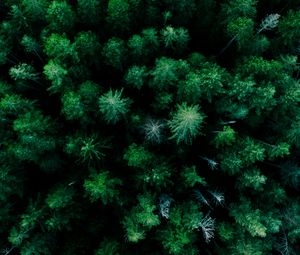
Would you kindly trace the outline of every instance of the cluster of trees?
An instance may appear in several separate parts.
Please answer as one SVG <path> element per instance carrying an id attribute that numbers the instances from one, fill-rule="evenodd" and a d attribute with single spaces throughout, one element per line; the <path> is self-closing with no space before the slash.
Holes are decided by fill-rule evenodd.
<path id="1" fill-rule="evenodd" d="M 0 6 L 0 254 L 42 255 L 61 254 L 130 255 L 135 254 L 164 255 L 190 255 L 205 254 L 260 255 L 271 254 L 294 255 L 299 253 L 300 233 L 300 106 L 299 62 L 300 48 L 300 13 L 298 0 L 147 0 L 1 0 Z"/>

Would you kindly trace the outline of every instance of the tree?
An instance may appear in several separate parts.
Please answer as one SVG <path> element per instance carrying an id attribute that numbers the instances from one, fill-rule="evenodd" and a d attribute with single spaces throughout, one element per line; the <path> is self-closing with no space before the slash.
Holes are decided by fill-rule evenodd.
<path id="1" fill-rule="evenodd" d="M 184 51 L 187 47 L 188 43 L 190 39 L 188 32 L 185 28 L 174 28 L 171 26 L 167 26 L 161 31 L 162 39 L 166 48 L 170 48 L 174 50 L 176 52 L 180 52 Z"/>
<path id="2" fill-rule="evenodd" d="M 124 41 L 118 38 L 113 37 L 106 42 L 103 48 L 102 55 L 104 56 L 106 64 L 111 66 L 117 69 L 118 70 L 123 70 L 123 66 L 126 59 L 126 50 Z"/>
<path id="3" fill-rule="evenodd" d="M 201 133 L 200 132 L 205 116 L 204 114 L 200 112 L 200 107 L 197 105 L 188 106 L 185 102 L 180 105 L 177 105 L 177 111 L 172 113 L 172 119 L 168 121 L 168 125 L 170 129 L 172 134 L 171 139 L 176 139 L 177 143 L 183 142 L 187 143 L 191 143 L 194 138 Z"/>
<path id="4" fill-rule="evenodd" d="M 95 25 L 99 24 L 99 23 L 103 17 L 103 1 L 99 0 L 87 0 L 89 1 L 83 0 L 78 0 L 77 5 L 77 11 L 81 22 L 90 25 Z"/>
<path id="5" fill-rule="evenodd" d="M 27 35 L 24 35 L 22 39 L 21 43 L 24 48 L 26 52 L 35 54 L 42 62 L 42 57 L 40 56 L 41 48 L 40 44 L 32 37 Z"/>
<path id="6" fill-rule="evenodd" d="M 267 229 L 265 225 L 262 222 L 262 214 L 261 210 L 257 209 L 253 209 L 250 202 L 244 199 L 243 199 L 240 204 L 232 204 L 230 210 L 230 214 L 233 218 L 234 216 L 235 221 L 251 234 L 251 236 L 255 237 L 257 236 L 262 237 L 266 237 L 267 233 Z"/>
<path id="7" fill-rule="evenodd" d="M 286 46 L 291 48 L 292 47 L 298 42 L 300 36 L 299 29 L 299 24 L 298 22 L 300 18 L 300 13 L 299 11 L 289 10 L 286 16 L 282 17 L 278 25 L 279 40 Z"/>
<path id="8" fill-rule="evenodd" d="M 185 167 L 181 173 L 181 174 L 183 181 L 184 185 L 187 187 L 193 187 L 197 184 L 200 183 L 198 184 L 206 185 L 206 182 L 203 177 L 199 176 L 196 170 L 196 168 L 194 165 L 190 167 Z"/>
<path id="9" fill-rule="evenodd" d="M 59 185 L 54 188 L 53 188 L 52 192 L 49 193 L 46 199 L 47 206 L 52 209 L 57 209 L 64 208 L 71 205 L 75 195 L 75 190 L 71 187 Z"/>
<path id="10" fill-rule="evenodd" d="M 81 96 L 71 91 L 66 93 L 65 93 L 62 98 L 62 112 L 66 117 L 69 120 L 74 120 L 79 119 L 83 117 L 85 113 L 84 110 L 84 106 L 82 102 Z"/>
<path id="11" fill-rule="evenodd" d="M 150 119 L 150 120 L 147 121 L 144 126 L 145 136 L 146 140 L 151 141 L 149 142 L 160 143 L 162 140 L 162 134 L 164 127 L 165 126 L 163 122 L 157 120 L 155 121 Z"/>
<path id="12" fill-rule="evenodd" d="M 63 83 L 66 79 L 67 77 L 68 71 L 60 65 L 54 61 L 53 60 L 49 60 L 49 61 L 44 67 L 44 73 L 48 80 L 50 80 L 52 84 L 51 85 L 48 89 L 51 91 L 55 92 L 53 93 L 61 92 L 63 88 Z"/>
<path id="13" fill-rule="evenodd" d="M 189 70 L 189 66 L 187 62 L 183 60 L 177 60 L 179 61 L 169 58 L 163 57 L 161 58 L 156 60 L 155 62 L 155 66 L 151 72 L 152 73 L 150 73 L 153 78 L 151 82 L 150 81 L 150 86 L 160 91 L 168 90 L 171 86 L 175 86 L 177 84 L 181 77 L 185 77 L 183 76 L 186 75 Z"/>
<path id="14" fill-rule="evenodd" d="M 52 59 L 58 63 L 67 63 L 70 61 L 74 62 L 78 62 L 79 60 L 78 55 L 75 49 L 74 45 L 72 45 L 70 41 L 66 36 L 64 33 L 64 35 L 60 35 L 55 33 L 52 33 L 47 39 L 46 37 L 45 46 L 45 53 L 46 53 L 48 57 Z"/>
<path id="15" fill-rule="evenodd" d="M 76 17 L 74 11 L 73 11 L 71 6 L 65 1 L 58 1 L 54 0 L 56 1 L 52 1 L 47 10 L 46 18 L 49 24 L 49 26 L 53 31 L 58 32 L 69 32 L 73 28 L 75 21 Z"/>
<path id="16" fill-rule="evenodd" d="M 109 0 L 108 5 L 107 14 L 108 12 L 107 20 L 111 27 L 115 32 L 123 33 L 128 31 L 130 27 L 130 25 L 129 4 L 127 0 Z"/>
<path id="17" fill-rule="evenodd" d="M 9 71 L 10 76 L 15 80 L 31 80 L 35 81 L 36 80 L 38 75 L 32 66 L 25 63 L 24 63 L 17 66 L 11 68 Z"/>
<path id="18" fill-rule="evenodd" d="M 0 55 L 0 65 L 2 65 L 6 63 L 7 62 L 7 58 L 10 51 L 10 47 L 8 42 L 7 41 L 3 36 L 0 36 L 0 46 L 1 50 Z"/>
<path id="19" fill-rule="evenodd" d="M 216 133 L 217 133 L 215 138 L 213 141 L 217 148 L 221 146 L 228 145 L 232 145 L 236 138 L 236 135 L 234 130 L 229 126 L 224 126 L 222 131 L 216 131 Z"/>
<path id="20" fill-rule="evenodd" d="M 148 72 L 146 66 L 139 66 L 133 65 L 135 66 L 130 67 L 127 72 L 124 79 L 125 79 L 126 84 L 128 84 L 128 85 L 138 89 L 140 90 L 146 82 L 146 80 L 148 77 Z"/>
<path id="21" fill-rule="evenodd" d="M 119 193 L 118 187 L 122 184 L 122 181 L 118 178 L 111 177 L 111 175 L 108 171 L 104 170 L 100 171 L 102 172 L 97 173 L 93 173 L 91 174 L 89 179 L 85 180 L 84 185 L 84 187 L 87 193 L 90 197 L 91 201 L 95 201 L 99 199 L 101 199 L 104 204 L 110 203 L 118 197 Z"/>
<path id="22" fill-rule="evenodd" d="M 111 123 L 114 124 L 118 122 L 122 117 L 124 117 L 129 110 L 129 107 L 132 101 L 128 98 L 122 98 L 122 94 L 123 92 L 122 90 L 118 91 L 114 91 L 110 89 L 110 90 L 99 98 L 99 107 L 100 111 L 104 116 L 104 118 L 107 123 Z"/>
<path id="23" fill-rule="evenodd" d="M 126 151 L 123 157 L 127 162 L 128 160 L 128 166 L 133 167 L 139 168 L 143 168 L 149 164 L 153 160 L 154 156 L 151 152 L 147 151 L 143 146 L 138 146 L 138 145 L 134 143 L 130 145 Z"/>
<path id="24" fill-rule="evenodd" d="M 76 53 L 78 53 L 78 57 L 81 61 L 85 60 L 86 64 L 90 64 L 94 62 L 92 60 L 94 56 L 102 54 L 101 53 L 101 45 L 100 45 L 98 36 L 94 33 L 90 31 L 84 32 L 86 31 L 82 31 L 77 34 L 74 40 L 74 44 L 73 44 L 75 49 L 73 53 L 76 57 Z M 98 60 L 94 60 L 95 63 L 98 63 Z"/>
<path id="25" fill-rule="evenodd" d="M 24 7 L 24 11 L 26 15 L 27 16 L 34 21 L 40 21 L 45 19 L 47 8 L 49 4 L 47 0 L 22 0 L 20 4 Z"/>
<path id="26" fill-rule="evenodd" d="M 226 75 L 225 71 L 216 65 L 205 64 L 200 71 L 196 72 L 189 72 L 186 76 L 186 81 L 179 83 L 178 94 L 179 97 L 186 101 L 194 104 L 198 102 L 204 97 L 211 103 L 213 97 L 223 93 L 223 88 L 225 81 L 225 75 Z"/>
<path id="27" fill-rule="evenodd" d="M 95 255 L 119 255 L 119 243 L 115 241 L 106 239 L 105 239 L 101 242 L 100 247 L 100 248 L 96 250 Z"/>
<path id="28" fill-rule="evenodd" d="M 52 120 L 48 117 L 44 117 L 40 111 L 34 110 L 19 115 L 17 119 L 13 123 L 13 130 L 16 132 L 18 139 L 17 143 L 11 145 L 11 150 L 17 159 L 24 161 L 31 161 L 39 163 L 39 158 L 48 153 L 56 149 L 56 141 L 53 136 L 55 132 L 55 126 Z"/>

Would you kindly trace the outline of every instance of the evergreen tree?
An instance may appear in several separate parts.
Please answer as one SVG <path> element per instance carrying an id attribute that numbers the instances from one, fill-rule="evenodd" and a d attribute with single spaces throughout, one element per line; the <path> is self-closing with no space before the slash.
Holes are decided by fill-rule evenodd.
<path id="1" fill-rule="evenodd" d="M 199 111 L 199 105 L 195 105 L 189 106 L 185 103 L 177 106 L 177 111 L 172 115 L 172 119 L 168 121 L 168 126 L 170 127 L 172 135 L 171 138 L 176 140 L 177 143 L 182 142 L 182 141 L 186 143 L 191 143 L 194 138 L 201 133 L 200 132 L 205 116 L 204 114 Z"/>
<path id="2" fill-rule="evenodd" d="M 75 21 L 76 17 L 74 12 L 72 9 L 71 5 L 70 5 L 65 1 L 52 1 L 49 6 L 47 10 L 46 18 L 49 24 L 49 26 L 53 31 L 58 32 L 68 32 L 73 28 Z"/>
<path id="3" fill-rule="evenodd" d="M 114 91 L 110 89 L 106 94 L 102 95 L 99 99 L 99 105 L 100 111 L 104 116 L 105 119 L 107 123 L 111 123 L 114 124 L 120 120 L 122 116 L 123 116 L 129 111 L 129 107 L 131 102 L 131 100 L 127 98 L 122 98 L 122 95 L 123 91 Z"/>

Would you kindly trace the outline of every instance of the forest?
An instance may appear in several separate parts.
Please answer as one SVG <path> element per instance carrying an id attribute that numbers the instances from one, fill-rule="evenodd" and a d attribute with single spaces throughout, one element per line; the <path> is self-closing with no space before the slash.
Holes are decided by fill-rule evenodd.
<path id="1" fill-rule="evenodd" d="M 300 0 L 0 0 L 0 255 L 260 255 L 300 255 L 300 81 Z"/>

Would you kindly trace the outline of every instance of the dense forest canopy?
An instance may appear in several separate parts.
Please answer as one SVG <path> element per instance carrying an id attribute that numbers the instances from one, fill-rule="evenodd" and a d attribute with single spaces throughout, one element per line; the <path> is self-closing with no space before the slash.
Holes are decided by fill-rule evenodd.
<path id="1" fill-rule="evenodd" d="M 295 0 L 27 0 L 0 0 L 0 254 L 43 255 L 53 254 L 138 255 L 210 255 L 214 254 L 247 255 L 300 255 L 300 85 L 299 81 L 300 29 L 300 2 Z"/>

